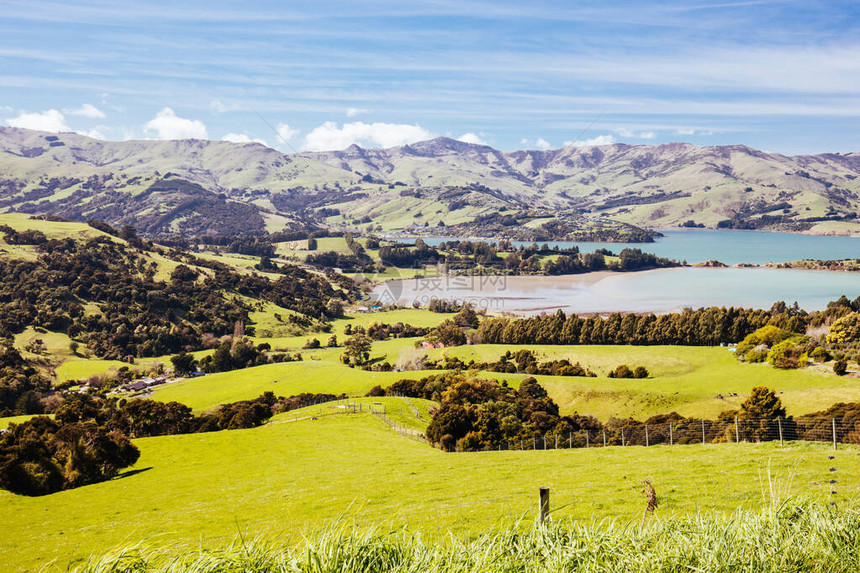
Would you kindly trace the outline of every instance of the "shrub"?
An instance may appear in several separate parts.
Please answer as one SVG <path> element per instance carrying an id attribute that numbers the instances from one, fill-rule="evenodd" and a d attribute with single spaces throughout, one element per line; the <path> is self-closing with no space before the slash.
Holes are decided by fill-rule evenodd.
<path id="1" fill-rule="evenodd" d="M 641 366 L 637 366 L 634 370 L 634 378 L 636 378 L 641 379 L 648 378 L 649 374 L 649 373 L 645 367 Z"/>
<path id="2" fill-rule="evenodd" d="M 833 371 L 836 375 L 841 376 L 845 375 L 847 372 L 847 360 L 837 360 L 833 366 Z"/>
<path id="3" fill-rule="evenodd" d="M 768 362 L 776 368 L 787 369 L 795 369 L 802 366 L 800 358 L 804 353 L 804 346 L 801 344 L 806 342 L 797 336 L 793 338 L 787 339 L 774 345 L 768 353 L 767 358 Z"/>
<path id="4" fill-rule="evenodd" d="M 634 372 L 625 364 L 621 364 L 608 374 L 608 378 L 634 378 Z"/>

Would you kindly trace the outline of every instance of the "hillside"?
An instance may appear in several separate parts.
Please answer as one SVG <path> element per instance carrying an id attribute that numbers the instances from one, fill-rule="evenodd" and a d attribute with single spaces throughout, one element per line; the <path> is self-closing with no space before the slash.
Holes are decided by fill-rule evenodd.
<path id="1" fill-rule="evenodd" d="M 644 227 L 674 227 L 685 224 L 717 228 L 758 228 L 822 234 L 860 232 L 856 219 L 860 203 L 860 153 L 789 157 L 741 146 L 703 147 L 680 143 L 651 146 L 613 145 L 552 150 L 501 152 L 490 147 L 441 138 L 388 149 L 364 149 L 354 145 L 341 151 L 285 154 L 256 143 L 242 144 L 200 140 L 106 142 L 70 133 L 56 134 L 0 126 L 0 212 L 17 211 L 60 216 L 76 220 L 100 218 L 116 225 L 132 223 L 146 235 L 251 234 L 317 225 L 355 229 L 373 225 L 376 230 L 432 233 L 441 226 L 462 225 L 454 234 L 498 233 L 497 229 L 469 226 L 478 217 L 507 212 L 525 216 L 530 222 L 517 221 L 517 227 L 533 228 L 555 216 L 564 215 L 568 230 L 585 233 L 594 228 L 611 228 L 613 220 Z"/>

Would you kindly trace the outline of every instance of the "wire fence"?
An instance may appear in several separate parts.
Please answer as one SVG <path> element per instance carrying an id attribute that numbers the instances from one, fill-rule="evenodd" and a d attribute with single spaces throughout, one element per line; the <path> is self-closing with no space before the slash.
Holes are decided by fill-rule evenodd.
<path id="1" fill-rule="evenodd" d="M 472 448 L 458 442 L 456 451 L 521 450 L 571 449 L 616 446 L 645 446 L 748 442 L 746 443 L 804 441 L 831 443 L 835 450 L 839 444 L 860 444 L 860 421 L 847 421 L 834 418 L 816 418 L 812 419 L 736 417 L 730 419 L 708 420 L 687 419 L 649 424 L 632 424 L 574 431 L 553 431 L 544 434 L 538 433 L 507 440 L 500 436 L 493 440 L 494 448 L 484 444 Z"/>

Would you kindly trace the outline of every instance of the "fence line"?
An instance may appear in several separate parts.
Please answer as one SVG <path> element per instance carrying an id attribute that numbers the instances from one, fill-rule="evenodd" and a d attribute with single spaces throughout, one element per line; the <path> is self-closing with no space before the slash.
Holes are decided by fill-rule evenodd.
<path id="1" fill-rule="evenodd" d="M 638 446 L 648 447 L 661 445 L 670 446 L 689 444 L 730 443 L 745 443 L 805 441 L 830 443 L 835 450 L 841 444 L 860 444 L 860 421 L 845 421 L 834 418 L 817 418 L 813 419 L 732 417 L 718 420 L 688 419 L 649 424 L 630 424 L 572 431 L 551 431 L 545 434 L 537 433 L 496 442 L 492 448 L 485 445 L 475 447 L 462 442 L 457 443 L 457 451 L 477 451 L 493 449 L 520 450 L 572 449 L 615 446 L 629 447 Z"/>

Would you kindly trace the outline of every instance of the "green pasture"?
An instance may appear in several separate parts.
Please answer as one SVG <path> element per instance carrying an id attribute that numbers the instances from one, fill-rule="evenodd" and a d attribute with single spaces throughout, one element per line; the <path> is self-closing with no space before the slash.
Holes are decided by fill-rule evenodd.
<path id="1" fill-rule="evenodd" d="M 447 454 L 398 435 L 371 414 L 320 415 L 320 407 L 310 407 L 299 421 L 281 420 L 256 429 L 140 439 L 141 458 L 135 466 L 115 480 L 41 497 L 23 497 L 0 491 L 0 523 L 18 525 L 4 528 L 0 547 L 0 562 L 5 570 L 63 570 L 83 564 L 88 555 L 141 541 L 180 548 L 221 546 L 237 534 L 273 536 L 291 543 L 331 523 L 421 531 L 429 540 L 449 534 L 470 535 L 523 518 L 526 525 L 533 521 L 538 485 L 550 486 L 555 517 L 587 520 L 609 517 L 637 523 L 643 510 L 642 479 L 651 480 L 659 496 L 658 518 L 695 512 L 730 512 L 740 507 L 754 508 L 790 494 L 823 498 L 829 495 L 828 467 L 852 468 L 860 461 L 860 450 L 849 447 L 839 450 L 832 461 L 824 444 L 740 444 L 640 447 L 546 451 L 513 451 Z M 856 498 L 860 482 L 856 472 L 840 473 L 838 500 Z"/>
<path id="2" fill-rule="evenodd" d="M 736 409 L 753 387 L 763 385 L 774 389 L 778 392 L 790 415 L 799 415 L 824 409 L 837 402 L 860 401 L 860 379 L 849 377 L 837 377 L 830 372 L 817 369 L 781 370 L 765 364 L 746 364 L 738 362 L 728 349 L 719 347 L 586 345 L 580 346 L 525 345 L 477 345 L 427 351 L 430 357 L 457 356 L 464 360 L 495 361 L 508 350 L 530 349 L 542 361 L 564 358 L 581 364 L 598 374 L 597 378 L 542 376 L 535 376 L 564 411 L 595 415 L 604 421 L 612 416 L 644 418 L 674 410 L 685 416 L 700 416 L 714 418 L 723 410 Z M 622 362 L 631 367 L 642 365 L 648 369 L 650 377 L 646 379 L 610 379 L 605 375 Z M 505 379 L 515 383 L 528 376 L 524 374 L 506 375 L 484 371 L 480 377 Z"/>
<path id="3" fill-rule="evenodd" d="M 836 402 L 860 401 L 860 378 L 838 377 L 829 372 L 816 369 L 780 370 L 765 364 L 742 364 L 725 348 L 694 347 L 501 345 L 476 345 L 444 349 L 422 350 L 415 348 L 415 339 L 397 339 L 374 343 L 371 358 L 397 365 L 410 358 L 426 354 L 435 359 L 444 355 L 487 362 L 495 361 L 508 350 L 531 349 L 541 361 L 563 358 L 580 363 L 598 374 L 596 378 L 579 377 L 535 376 L 565 413 L 591 414 L 604 421 L 611 417 L 634 417 L 640 419 L 672 411 L 688 416 L 715 418 L 721 411 L 737 408 L 753 387 L 763 385 L 777 390 L 790 415 L 800 415 L 825 409 Z M 158 387 L 153 395 L 157 400 L 182 402 L 199 411 L 227 402 L 253 398 L 268 390 L 284 396 L 306 392 L 345 393 L 351 397 L 362 396 L 376 384 L 385 386 L 404 378 L 417 379 L 440 371 L 372 372 L 347 367 L 339 362 L 343 347 L 300 350 L 305 361 L 269 365 L 215 374 Z M 646 366 L 651 376 L 646 379 L 610 379 L 605 375 L 621 363 Z M 507 381 L 515 387 L 528 375 L 481 372 L 480 377 Z M 294 338 L 292 348 L 299 349 L 308 336 Z M 318 338 L 324 345 L 327 335 Z"/>
<path id="4" fill-rule="evenodd" d="M 337 362 L 306 360 L 302 362 L 272 364 L 230 372 L 212 374 L 156 387 L 152 398 L 162 401 L 176 401 L 187 405 L 200 412 L 221 404 L 254 398 L 266 391 L 271 391 L 280 396 L 289 396 L 307 392 L 314 393 L 346 394 L 350 396 L 362 396 L 375 385 L 386 386 L 402 378 L 402 373 L 392 372 L 371 372 L 349 368 Z"/>

